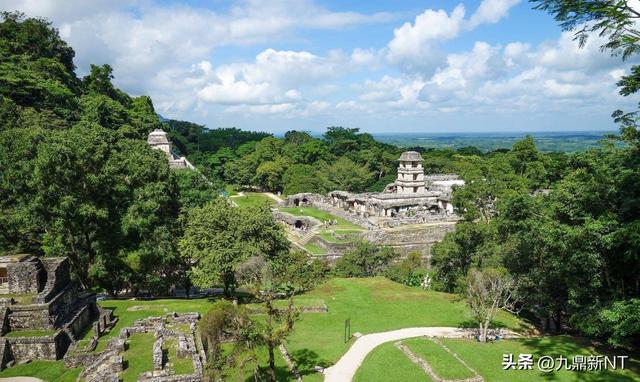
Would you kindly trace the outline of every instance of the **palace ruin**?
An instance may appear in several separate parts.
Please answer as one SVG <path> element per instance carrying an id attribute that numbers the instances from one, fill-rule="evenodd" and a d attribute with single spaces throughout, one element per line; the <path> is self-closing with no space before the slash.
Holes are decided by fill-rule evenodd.
<path id="1" fill-rule="evenodd" d="M 166 132 L 160 129 L 156 129 L 148 135 L 147 142 L 152 148 L 160 150 L 164 152 L 168 158 L 169 166 L 176 169 L 196 169 L 185 157 L 177 155 L 173 150 L 172 143 L 168 138 Z"/>

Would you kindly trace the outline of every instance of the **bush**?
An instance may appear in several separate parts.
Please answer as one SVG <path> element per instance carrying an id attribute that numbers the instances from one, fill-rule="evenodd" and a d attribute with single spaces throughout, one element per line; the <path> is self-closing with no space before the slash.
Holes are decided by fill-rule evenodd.
<path id="1" fill-rule="evenodd" d="M 594 308 L 573 316 L 570 322 L 577 328 L 589 335 L 605 339 L 611 345 L 618 347 L 636 347 L 640 345 L 640 299 L 632 299 L 624 301 L 616 301 L 604 308 Z"/>
<path id="2" fill-rule="evenodd" d="M 353 250 L 349 251 L 337 261 L 333 272 L 335 276 L 342 277 L 370 277 L 385 274 L 390 264 L 399 256 L 391 247 L 385 246 L 379 246 L 366 241 L 360 241 Z"/>
<path id="3" fill-rule="evenodd" d="M 390 266 L 386 272 L 386 276 L 393 281 L 410 286 L 421 286 L 425 277 L 428 273 L 427 269 L 422 264 L 421 254 L 415 252 L 409 254 L 407 258 Z"/>

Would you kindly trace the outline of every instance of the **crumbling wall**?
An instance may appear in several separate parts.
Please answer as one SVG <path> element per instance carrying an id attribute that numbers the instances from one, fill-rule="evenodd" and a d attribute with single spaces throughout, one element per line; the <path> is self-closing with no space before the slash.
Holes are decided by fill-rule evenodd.
<path id="1" fill-rule="evenodd" d="M 33 304 L 31 305 L 13 305 L 9 307 L 9 325 L 11 330 L 50 330 L 54 329 L 54 323 L 49 313 L 49 307 L 45 304 Z"/>
<path id="2" fill-rule="evenodd" d="M 30 360 L 56 360 L 62 358 L 70 345 L 70 340 L 64 331 L 60 331 L 53 336 L 31 337 L 11 337 L 7 338 L 10 345 L 11 351 L 16 362 L 20 362 Z"/>
<path id="3" fill-rule="evenodd" d="M 39 293 L 43 288 L 46 281 L 46 272 L 44 267 L 40 261 L 34 257 L 28 257 L 18 262 L 9 264 L 7 265 L 8 287 L 10 293 L 20 294 Z"/>
<path id="4" fill-rule="evenodd" d="M 442 240 L 447 233 L 455 230 L 455 224 L 448 222 L 447 223 L 423 225 L 409 229 L 380 229 L 367 231 L 364 235 L 365 239 L 377 244 L 387 245 L 395 249 L 402 256 L 406 256 L 413 252 L 417 252 L 421 254 L 424 260 L 430 258 L 433 244 Z"/>

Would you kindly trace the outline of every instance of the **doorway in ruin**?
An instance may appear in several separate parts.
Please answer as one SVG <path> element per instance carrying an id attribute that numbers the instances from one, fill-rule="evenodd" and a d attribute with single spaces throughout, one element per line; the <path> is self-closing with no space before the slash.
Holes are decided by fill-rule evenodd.
<path id="1" fill-rule="evenodd" d="M 300 201 L 297 197 L 296 199 L 294 199 L 293 203 L 295 206 L 299 206 L 300 205 Z"/>
<path id="2" fill-rule="evenodd" d="M 300 220 L 296 220 L 294 226 L 297 229 L 303 229 L 305 227 L 304 223 Z"/>

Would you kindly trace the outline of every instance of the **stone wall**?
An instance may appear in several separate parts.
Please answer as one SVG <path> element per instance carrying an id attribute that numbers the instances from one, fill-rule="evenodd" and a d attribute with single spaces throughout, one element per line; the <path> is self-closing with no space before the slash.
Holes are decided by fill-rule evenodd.
<path id="1" fill-rule="evenodd" d="M 34 257 L 26 257 L 20 261 L 8 265 L 7 268 L 8 284 L 9 292 L 17 294 L 38 293 L 42 290 L 46 281 L 46 271 L 40 260 Z"/>
<path id="2" fill-rule="evenodd" d="M 301 224 L 306 230 L 312 229 L 321 225 L 320 221 L 312 217 L 304 216 L 296 216 L 285 212 L 277 211 L 273 211 L 273 214 L 276 220 L 283 222 L 292 227 L 297 228 L 303 228 L 296 226 Z"/>
<path id="3" fill-rule="evenodd" d="M 422 225 L 414 228 L 396 229 L 386 229 L 370 230 L 363 235 L 365 239 L 378 244 L 392 246 L 401 256 L 405 256 L 412 252 L 419 252 L 425 259 L 430 257 L 433 244 L 442 240 L 447 232 L 455 231 L 455 223 L 448 222 L 439 224 Z"/>
<path id="4" fill-rule="evenodd" d="M 70 340 L 66 333 L 60 331 L 53 336 L 33 337 L 7 337 L 13 357 L 18 363 L 22 361 L 38 359 L 39 360 L 56 360 L 62 358 L 70 345 Z"/>
<path id="5" fill-rule="evenodd" d="M 65 325 L 65 329 L 70 330 L 75 338 L 79 338 L 84 332 L 86 328 L 90 325 L 93 320 L 95 316 L 92 310 L 93 307 L 89 305 L 84 305 Z"/>
<path id="6" fill-rule="evenodd" d="M 54 329 L 54 323 L 49 313 L 49 306 L 46 304 L 33 304 L 31 305 L 13 305 L 9 307 L 9 326 L 11 330 L 50 330 Z"/>
<path id="7" fill-rule="evenodd" d="M 44 286 L 42 293 L 35 297 L 34 298 L 34 303 L 44 303 L 49 301 L 56 296 L 58 292 L 66 287 L 71 283 L 70 278 L 70 268 L 68 258 L 42 258 L 41 260 L 46 272 L 46 283 Z"/>

